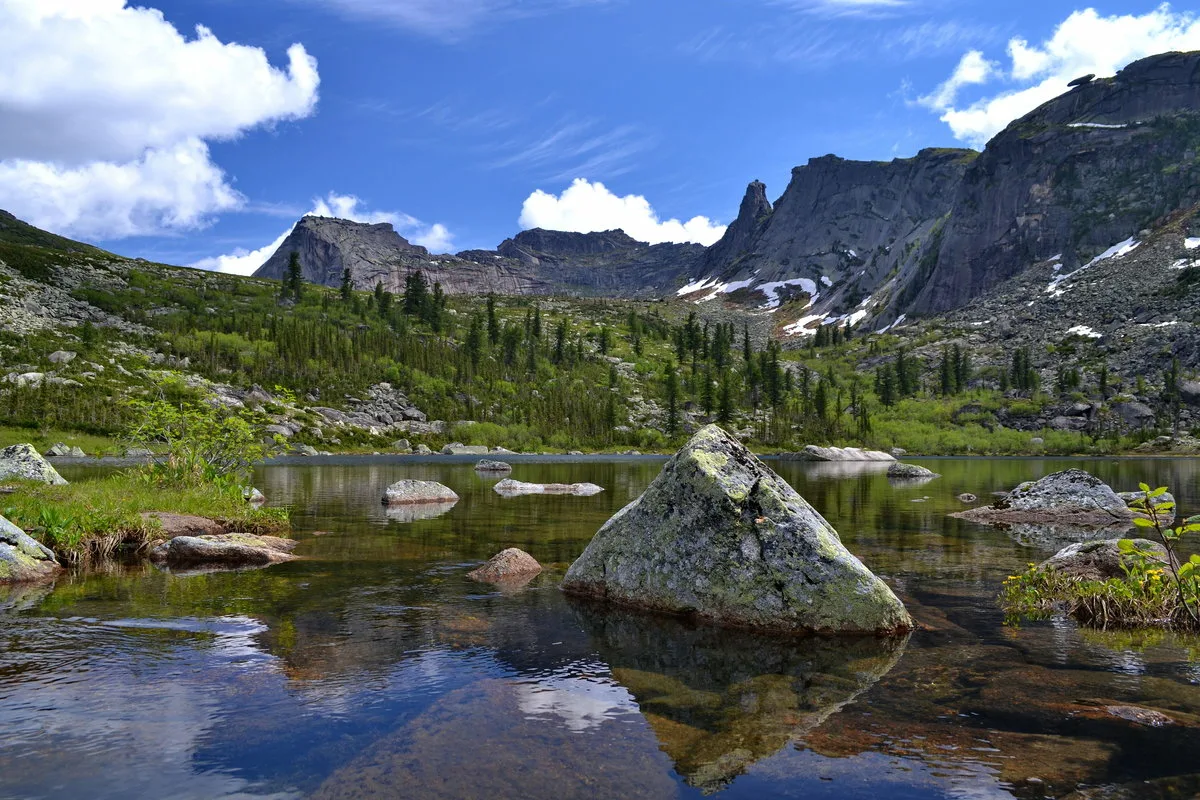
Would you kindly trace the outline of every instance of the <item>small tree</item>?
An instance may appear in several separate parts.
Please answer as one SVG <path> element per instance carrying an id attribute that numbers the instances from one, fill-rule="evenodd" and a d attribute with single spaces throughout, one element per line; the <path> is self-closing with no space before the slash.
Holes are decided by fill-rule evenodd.
<path id="1" fill-rule="evenodd" d="M 679 424 L 678 414 L 679 410 L 678 405 L 679 384 L 676 366 L 673 361 L 668 361 L 664 374 L 667 413 L 666 428 L 667 435 L 674 437 L 678 432 Z"/>
<path id="2" fill-rule="evenodd" d="M 290 299 L 298 303 L 302 300 L 304 281 L 302 267 L 298 251 L 293 250 L 290 254 L 286 273 L 281 288 L 280 296 L 282 300 Z"/>
<path id="3" fill-rule="evenodd" d="M 349 303 L 352 297 L 353 287 L 352 275 L 350 269 L 346 268 L 343 272 L 340 288 L 340 295 L 343 302 Z"/>

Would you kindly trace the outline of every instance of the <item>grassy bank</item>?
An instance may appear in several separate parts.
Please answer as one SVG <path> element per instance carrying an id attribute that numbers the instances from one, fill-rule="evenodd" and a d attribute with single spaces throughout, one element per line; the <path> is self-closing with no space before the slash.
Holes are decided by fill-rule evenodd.
<path id="1" fill-rule="evenodd" d="M 147 480 L 136 470 L 97 480 L 83 481 L 64 486 L 24 483 L 17 485 L 15 493 L 0 496 L 0 509 L 5 517 L 53 550 L 66 564 L 113 556 L 119 552 L 138 553 L 162 533 L 157 521 L 142 519 L 143 512 L 160 511 L 209 517 L 239 531 L 262 533 L 285 531 L 288 527 L 287 510 L 275 508 L 255 508 L 247 504 L 238 490 L 209 485 L 183 486 L 164 486 Z"/>

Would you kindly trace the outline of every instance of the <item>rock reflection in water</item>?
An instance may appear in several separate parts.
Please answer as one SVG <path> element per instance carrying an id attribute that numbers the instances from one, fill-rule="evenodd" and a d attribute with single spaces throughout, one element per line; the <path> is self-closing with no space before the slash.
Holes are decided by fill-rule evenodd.
<path id="1" fill-rule="evenodd" d="M 907 637 L 782 638 L 693 624 L 681 619 L 632 613 L 574 599 L 571 605 L 616 680 L 632 694 L 666 754 L 687 783 L 709 793 L 722 789 L 758 760 L 771 756 L 800 736 L 816 728 L 886 674 L 901 657 Z"/>
<path id="2" fill-rule="evenodd" d="M 798 465 L 807 479 L 840 479 L 857 477 L 867 475 L 881 475 L 886 473 L 892 462 L 860 461 L 848 462 L 827 462 L 799 463 Z M 787 462 L 788 467 L 797 467 L 797 462 Z"/>
<path id="3" fill-rule="evenodd" d="M 453 509 L 458 501 L 449 502 L 441 502 L 419 503 L 391 506 L 386 507 L 386 513 L 388 520 L 404 523 L 433 519 L 439 517 Z"/>
<path id="4" fill-rule="evenodd" d="M 1065 524 L 1047 524 L 1022 523 L 1002 525 L 1002 529 L 1017 542 L 1024 546 L 1056 551 L 1074 543 L 1097 540 L 1125 538 L 1131 530 L 1131 526 L 1126 524 L 1104 527 L 1093 527 Z"/>

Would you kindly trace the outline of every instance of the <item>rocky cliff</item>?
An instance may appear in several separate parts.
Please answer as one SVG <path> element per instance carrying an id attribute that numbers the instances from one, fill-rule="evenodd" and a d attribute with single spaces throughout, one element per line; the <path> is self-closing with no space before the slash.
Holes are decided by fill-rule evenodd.
<path id="1" fill-rule="evenodd" d="M 354 287 L 368 291 L 380 283 L 395 294 L 402 291 L 407 274 L 420 270 L 431 283 L 438 282 L 450 294 L 498 293 L 511 295 L 534 294 L 596 295 L 623 297 L 658 297 L 674 288 L 705 253 L 701 245 L 675 244 L 650 245 L 639 242 L 619 230 L 586 234 L 532 229 L 503 242 L 496 251 L 472 250 L 455 255 L 434 255 L 398 235 L 390 224 L 365 224 L 344 220 L 309 216 L 302 218 L 290 235 L 255 276 L 279 279 L 285 274 L 291 252 L 298 252 L 306 281 L 339 287 L 344 271 L 349 268 Z"/>

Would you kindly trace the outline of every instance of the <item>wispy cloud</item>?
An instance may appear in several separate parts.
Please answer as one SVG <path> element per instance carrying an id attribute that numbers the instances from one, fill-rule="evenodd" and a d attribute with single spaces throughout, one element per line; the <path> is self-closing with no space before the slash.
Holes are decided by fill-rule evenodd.
<path id="1" fill-rule="evenodd" d="M 561 180 L 579 177 L 611 177 L 626 173 L 634 167 L 633 159 L 653 145 L 655 139 L 634 126 L 624 124 L 606 130 L 598 120 L 569 120 L 560 123 L 537 138 L 514 138 L 499 145 L 496 149 L 500 154 L 487 165 L 493 169 L 520 168 L 543 180 Z"/>
<path id="2" fill-rule="evenodd" d="M 379 20 L 424 35 L 447 41 L 460 40 L 484 25 L 540 15 L 578 7 L 608 5 L 616 0 L 294 0 L 315 5 L 320 5 L 347 16 Z"/>
<path id="3" fill-rule="evenodd" d="M 766 0 L 769 5 L 784 7 L 812 14 L 827 16 L 889 16 L 913 7 L 915 3 L 910 0 Z"/>

